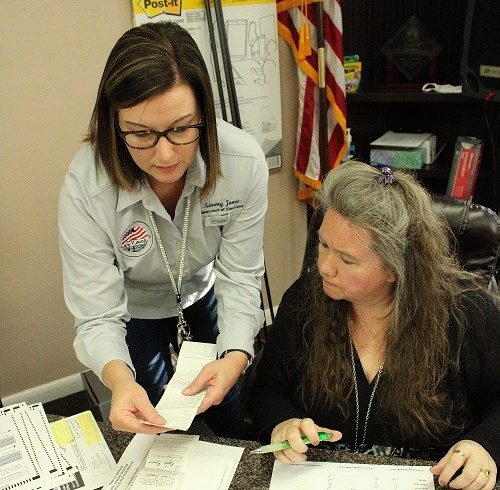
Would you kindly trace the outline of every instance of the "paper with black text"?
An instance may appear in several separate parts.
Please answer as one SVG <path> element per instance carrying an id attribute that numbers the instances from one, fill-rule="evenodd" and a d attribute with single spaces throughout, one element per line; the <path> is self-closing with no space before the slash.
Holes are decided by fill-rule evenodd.
<path id="1" fill-rule="evenodd" d="M 179 355 L 174 375 L 169 381 L 162 397 L 155 408 L 166 421 L 165 427 L 173 429 L 186 430 L 189 428 L 205 395 L 205 390 L 195 395 L 187 396 L 182 394 L 183 389 L 187 387 L 196 377 L 204 366 L 217 358 L 217 349 L 215 344 L 187 341 L 183 341 Z"/>
<path id="2" fill-rule="evenodd" d="M 53 438 L 44 409 L 41 403 L 30 404 L 18 403 L 0 409 L 0 490 L 7 490 L 23 488 L 33 490 L 57 489 L 62 488 L 66 485 L 72 485 L 71 488 L 83 488 L 83 481 L 77 481 L 78 471 L 63 455 Z"/>
<path id="3" fill-rule="evenodd" d="M 117 464 L 114 474 L 103 488 L 103 490 L 122 490 L 129 489 L 139 471 L 144 465 L 147 456 L 150 449 L 158 436 L 154 435 L 140 434 L 136 434 L 128 445 Z"/>
<path id="4" fill-rule="evenodd" d="M 160 488 L 164 490 L 176 490 L 183 478 L 191 456 L 199 436 L 180 434 L 161 434 L 156 438 L 147 455 L 144 465 L 139 471 L 130 490 L 143 490 Z"/>
<path id="5" fill-rule="evenodd" d="M 67 460 L 71 462 L 73 466 L 77 468 L 86 488 L 90 489 L 101 488 L 109 479 L 114 472 L 116 465 L 114 458 L 98 426 L 91 411 L 85 411 L 49 424 L 54 438 Z"/>
<path id="6" fill-rule="evenodd" d="M 206 490 L 228 490 L 242 455 L 244 448 L 215 444 L 197 440 L 197 436 L 189 436 L 181 434 L 164 434 L 153 436 L 137 433 L 129 444 L 119 461 L 114 475 L 109 483 L 105 486 L 104 490 L 146 489 L 151 490 L 158 488 L 163 490 L 173 488 L 177 490 L 191 490 L 195 488 L 202 488 Z M 186 461 L 179 461 L 179 455 L 189 446 L 189 442 L 183 447 L 179 443 L 179 437 L 194 438 L 194 445 Z M 176 465 L 178 472 L 165 471 L 161 468 L 168 468 Z M 158 440 L 162 441 L 155 445 Z"/>
<path id="7" fill-rule="evenodd" d="M 301 490 L 305 488 L 313 488 L 317 490 L 328 490 L 333 488 L 337 490 L 376 490 L 380 489 L 403 490 L 435 490 L 433 476 L 430 472 L 430 466 L 420 466 L 378 465 L 322 462 L 313 462 L 309 461 L 288 465 L 275 460 L 270 486 L 270 490 Z"/>

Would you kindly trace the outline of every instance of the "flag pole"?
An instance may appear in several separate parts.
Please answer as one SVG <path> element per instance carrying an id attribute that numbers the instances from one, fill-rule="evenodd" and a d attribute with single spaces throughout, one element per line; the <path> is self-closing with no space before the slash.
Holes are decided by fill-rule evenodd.
<path id="1" fill-rule="evenodd" d="M 318 60 L 318 97 L 319 113 L 318 136 L 318 140 L 321 174 L 321 180 L 324 179 L 330 168 L 329 162 L 328 141 L 327 101 L 326 94 L 326 81 L 325 77 L 326 69 L 323 22 L 323 0 L 314 3 L 314 9 L 316 21 L 317 52 Z"/>

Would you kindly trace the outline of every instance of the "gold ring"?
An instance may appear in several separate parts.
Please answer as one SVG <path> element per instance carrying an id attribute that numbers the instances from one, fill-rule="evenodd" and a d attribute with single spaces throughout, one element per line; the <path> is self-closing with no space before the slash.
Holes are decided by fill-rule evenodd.
<path id="1" fill-rule="evenodd" d="M 486 477 L 489 477 L 491 473 L 491 470 L 488 468 L 484 467 L 480 469 L 481 470 L 479 471 L 484 473 Z"/>
<path id="2" fill-rule="evenodd" d="M 458 454 L 462 457 L 464 458 L 466 457 L 464 453 L 459 449 L 455 449 L 453 452 L 453 453 L 457 453 Z"/>

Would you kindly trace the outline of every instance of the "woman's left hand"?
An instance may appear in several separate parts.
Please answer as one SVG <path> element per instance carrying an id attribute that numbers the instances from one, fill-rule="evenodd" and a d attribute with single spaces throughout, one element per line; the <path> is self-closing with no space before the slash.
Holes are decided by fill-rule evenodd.
<path id="1" fill-rule="evenodd" d="M 497 471 L 496 464 L 488 452 L 477 442 L 470 440 L 462 440 L 452 446 L 448 452 L 436 465 L 431 468 L 431 472 L 435 475 L 439 475 L 438 483 L 442 487 L 449 486 L 449 488 L 458 489 L 476 490 L 480 489 L 485 490 L 492 490 L 495 486 Z M 453 478 L 454 474 L 461 469 L 461 473 L 457 477 Z"/>
<path id="2" fill-rule="evenodd" d="M 247 367 L 248 359 L 245 353 L 237 351 L 228 352 L 224 358 L 211 362 L 204 366 L 192 383 L 183 390 L 183 395 L 194 395 L 207 388 L 205 396 L 198 410 L 198 414 L 206 411 L 210 406 L 219 404 L 228 392 L 234 385 L 245 368 Z"/>

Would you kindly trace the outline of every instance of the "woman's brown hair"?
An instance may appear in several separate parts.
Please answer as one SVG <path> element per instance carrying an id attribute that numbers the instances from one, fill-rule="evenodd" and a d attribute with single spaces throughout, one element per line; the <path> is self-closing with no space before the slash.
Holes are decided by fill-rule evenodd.
<path id="1" fill-rule="evenodd" d="M 210 80 L 206 66 L 196 43 L 187 31 L 175 23 L 169 22 L 158 22 L 145 24 L 131 29 L 124 33 L 116 43 L 109 56 L 100 83 L 96 101 L 85 140 L 92 144 L 97 162 L 103 167 L 111 180 L 116 186 L 131 190 L 137 182 L 144 181 L 144 173 L 134 162 L 125 144 L 118 135 L 116 117 L 119 109 L 133 106 L 147 99 L 161 94 L 176 85 L 186 83 L 192 88 L 205 123 L 200 135 L 199 151 L 206 165 L 206 182 L 201 192 L 203 196 L 210 194 L 214 189 L 218 178 L 221 174 L 214 103 Z"/>

